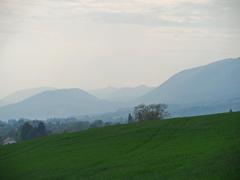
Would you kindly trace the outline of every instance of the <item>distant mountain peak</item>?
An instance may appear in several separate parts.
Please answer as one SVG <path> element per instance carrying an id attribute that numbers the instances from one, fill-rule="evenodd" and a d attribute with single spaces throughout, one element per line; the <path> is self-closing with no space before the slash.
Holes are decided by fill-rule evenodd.
<path id="1" fill-rule="evenodd" d="M 0 100 L 0 107 L 10 104 L 16 103 L 26 99 L 37 94 L 45 91 L 56 90 L 56 88 L 50 87 L 39 87 L 37 88 L 25 89 L 17 91 Z"/>
<path id="2" fill-rule="evenodd" d="M 230 58 L 218 61 L 202 66 L 182 71 L 176 74 L 170 78 L 157 88 L 151 91 L 137 100 L 139 102 L 159 102 L 177 104 L 189 103 L 206 102 L 214 101 L 229 98 L 240 97 L 240 58 Z"/>
<path id="3" fill-rule="evenodd" d="M 19 118 L 42 119 L 50 118 L 55 117 L 68 117 L 73 116 L 86 115 L 98 113 L 105 113 L 115 111 L 120 107 L 119 104 L 113 103 L 98 99 L 98 98 L 80 89 L 72 88 L 74 89 L 60 89 L 49 91 L 45 91 L 30 97 L 18 103 L 9 105 L 4 107 L 0 108 L 0 119 L 6 120 L 14 118 L 18 119 Z"/>

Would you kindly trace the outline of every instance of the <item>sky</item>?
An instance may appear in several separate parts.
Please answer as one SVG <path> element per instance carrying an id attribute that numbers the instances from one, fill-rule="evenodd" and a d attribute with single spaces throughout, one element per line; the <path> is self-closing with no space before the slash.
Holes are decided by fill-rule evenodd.
<path id="1" fill-rule="evenodd" d="M 0 0 L 0 98 L 18 90 L 38 87 L 75 88 L 80 88 L 85 90 L 101 88 L 112 86 L 120 87 L 141 85 L 158 86 L 174 74 L 185 69 L 210 63 L 217 60 L 240 56 L 240 0 L 100 0 Z"/>

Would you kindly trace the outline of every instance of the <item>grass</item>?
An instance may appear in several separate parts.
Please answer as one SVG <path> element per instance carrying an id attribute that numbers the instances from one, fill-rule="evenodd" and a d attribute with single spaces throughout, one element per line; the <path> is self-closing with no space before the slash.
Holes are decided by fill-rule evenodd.
<path id="1" fill-rule="evenodd" d="M 208 179 L 240 179 L 240 113 L 226 113 L 220 114 L 194 117 L 173 119 L 162 121 L 152 121 L 127 125 L 122 125 L 88 130 L 76 133 L 68 133 L 60 135 L 55 135 L 3 147 L 0 148 L 0 179 L 27 179 L 31 180 L 46 179 L 112 179 L 134 179 L 138 180 L 145 179 Z"/>

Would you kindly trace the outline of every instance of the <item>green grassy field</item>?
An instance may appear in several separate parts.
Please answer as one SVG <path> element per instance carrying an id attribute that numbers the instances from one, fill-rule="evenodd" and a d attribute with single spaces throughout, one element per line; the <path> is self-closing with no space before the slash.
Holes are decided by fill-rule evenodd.
<path id="1" fill-rule="evenodd" d="M 56 135 L 6 146 L 0 148 L 0 179 L 24 179 L 28 180 L 43 179 L 137 179 L 200 179 L 240 179 L 240 113 L 227 113 L 214 115 L 172 119 L 161 121 L 152 121 L 127 125 L 123 125 L 86 130 L 82 132 Z"/>

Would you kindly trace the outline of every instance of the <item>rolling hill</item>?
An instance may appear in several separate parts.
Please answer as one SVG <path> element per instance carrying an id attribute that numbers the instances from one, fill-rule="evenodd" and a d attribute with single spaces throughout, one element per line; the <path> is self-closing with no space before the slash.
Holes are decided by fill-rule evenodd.
<path id="1" fill-rule="evenodd" d="M 11 145 L 0 147 L 0 179 L 42 179 L 134 179 L 149 179 L 153 180 L 164 179 L 240 179 L 240 113 L 226 113 L 213 115 L 174 119 L 161 121 L 152 121 L 127 125 L 112 126 L 88 130 L 77 133 L 70 133 L 59 135 L 55 135 Z"/>
<path id="2" fill-rule="evenodd" d="M 97 97 L 93 96 L 82 90 L 78 89 L 61 89 L 59 90 L 46 91 L 26 99 L 18 103 L 13 104 L 5 106 L 0 109 L 0 119 L 5 120 L 14 118 L 19 119 L 17 118 L 44 119 L 54 117 L 65 117 L 83 115 L 99 113 L 104 113 L 114 111 L 119 108 L 119 104 L 113 103 L 98 99 Z"/>

